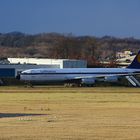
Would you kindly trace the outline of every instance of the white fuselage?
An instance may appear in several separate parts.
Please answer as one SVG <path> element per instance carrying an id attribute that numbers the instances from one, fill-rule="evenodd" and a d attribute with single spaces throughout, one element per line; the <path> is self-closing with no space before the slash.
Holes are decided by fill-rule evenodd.
<path id="1" fill-rule="evenodd" d="M 81 79 L 93 77 L 97 78 L 98 76 L 102 77 L 107 77 L 112 75 L 113 76 L 118 76 L 125 75 L 133 73 L 137 73 L 140 72 L 140 70 L 136 69 L 120 68 L 74 68 L 56 69 L 47 68 L 43 68 L 41 69 L 32 69 L 24 71 L 20 74 L 20 79 L 26 81 L 43 81 L 50 82 L 72 80 L 77 79 Z"/>

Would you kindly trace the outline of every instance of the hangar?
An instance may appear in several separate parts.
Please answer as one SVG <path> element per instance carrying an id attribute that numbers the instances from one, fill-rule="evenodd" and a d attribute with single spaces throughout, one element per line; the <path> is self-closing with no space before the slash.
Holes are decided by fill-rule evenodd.
<path id="1" fill-rule="evenodd" d="M 29 64 L 44 65 L 52 65 L 56 66 L 55 65 L 60 68 L 86 68 L 87 66 L 87 61 L 83 60 L 67 59 L 50 59 L 34 58 L 10 58 L 6 59 L 8 60 L 10 64 Z"/>
<path id="2" fill-rule="evenodd" d="M 87 62 L 84 60 L 79 60 L 63 59 L 47 59 L 31 58 L 6 58 L 8 59 L 0 60 L 0 83 L 2 83 L 2 79 L 5 78 L 15 78 L 21 71 L 29 69 L 42 68 L 86 68 L 87 66 Z"/>
<path id="3" fill-rule="evenodd" d="M 0 78 L 14 77 L 18 76 L 16 75 L 18 74 L 22 71 L 27 69 L 42 68 L 59 68 L 59 65 L 43 65 L 29 64 L 0 64 Z"/>

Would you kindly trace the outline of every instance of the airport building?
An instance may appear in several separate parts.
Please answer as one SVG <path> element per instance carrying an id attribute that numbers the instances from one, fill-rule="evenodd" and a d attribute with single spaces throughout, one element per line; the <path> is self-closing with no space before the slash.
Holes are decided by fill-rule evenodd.
<path id="1" fill-rule="evenodd" d="M 55 65 L 60 68 L 86 68 L 87 66 L 87 61 L 83 60 L 79 60 L 65 59 L 47 59 L 31 58 L 8 58 L 8 60 L 10 63 L 11 64 L 29 64 L 44 65 L 52 65 L 56 66 Z"/>
<path id="2" fill-rule="evenodd" d="M 44 68 L 59 68 L 59 65 L 42 65 L 28 64 L 0 64 L 0 78 L 8 78 L 6 77 L 10 78 L 8 77 L 12 78 L 13 77 L 14 78 L 15 77 L 21 72 L 28 69 Z"/>
<path id="3" fill-rule="evenodd" d="M 5 60 L 1 60 L 0 63 L 0 78 L 13 78 L 17 76 L 21 71 L 29 69 L 44 68 L 86 68 L 87 66 L 87 62 L 83 60 L 77 60 L 61 59 L 46 59 L 30 58 L 8 58 Z"/>

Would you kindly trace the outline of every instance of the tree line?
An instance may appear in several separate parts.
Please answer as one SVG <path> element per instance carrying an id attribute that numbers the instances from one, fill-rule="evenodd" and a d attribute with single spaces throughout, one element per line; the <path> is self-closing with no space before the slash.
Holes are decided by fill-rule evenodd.
<path id="1" fill-rule="evenodd" d="M 118 38 L 107 36 L 103 36 L 105 37 L 98 38 L 94 36 L 75 36 L 71 34 L 48 33 L 43 33 L 32 35 L 22 33 L 18 32 L 12 32 L 10 33 L 0 33 L 0 50 L 1 54 L 0 57 L 1 59 L 9 57 L 31 57 L 44 58 L 65 59 L 82 59 L 87 60 L 88 64 L 91 65 L 99 65 L 101 61 L 108 61 L 113 62 L 116 58 L 116 52 L 121 51 L 130 50 L 134 52 L 138 51 L 140 47 L 140 41 L 139 39 L 129 38 Z"/>

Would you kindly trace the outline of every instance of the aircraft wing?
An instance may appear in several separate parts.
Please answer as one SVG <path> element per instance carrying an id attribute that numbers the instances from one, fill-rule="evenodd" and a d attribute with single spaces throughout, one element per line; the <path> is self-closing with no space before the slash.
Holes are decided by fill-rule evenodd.
<path id="1" fill-rule="evenodd" d="M 140 73 L 128 73 L 126 74 L 104 74 L 98 75 L 84 76 L 78 76 L 73 79 L 77 80 L 75 79 L 79 80 L 78 79 L 91 78 L 103 78 L 107 77 L 120 76 L 133 76 L 140 75 Z"/>

